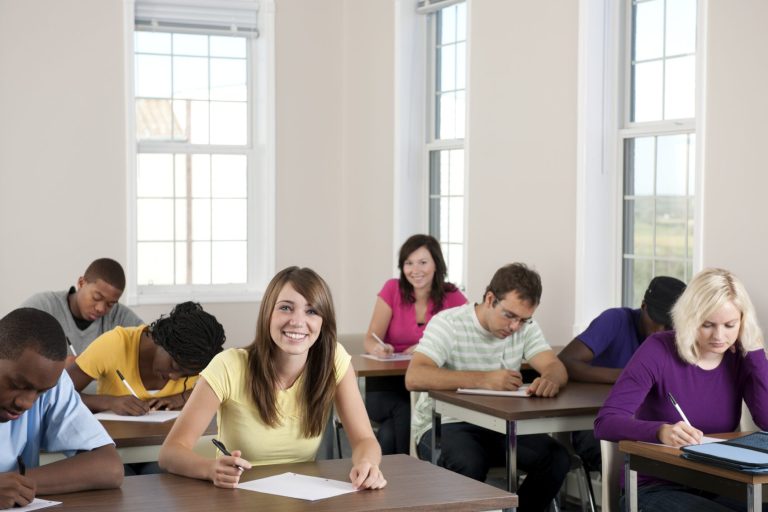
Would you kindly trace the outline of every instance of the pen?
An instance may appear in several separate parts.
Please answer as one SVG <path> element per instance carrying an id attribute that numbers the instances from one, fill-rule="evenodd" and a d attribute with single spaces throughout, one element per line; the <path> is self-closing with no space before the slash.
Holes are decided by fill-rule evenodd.
<path id="1" fill-rule="evenodd" d="M 372 332 L 372 334 L 373 338 L 377 341 L 379 345 L 386 349 L 387 347 L 385 343 L 379 338 L 377 334 Z"/>
<path id="2" fill-rule="evenodd" d="M 212 438 L 212 442 L 217 449 L 227 456 L 232 456 L 231 454 L 226 448 L 222 442 L 215 438 Z M 244 468 L 238 465 L 234 465 L 234 468 L 235 467 L 241 471 L 244 471 Z"/>
<path id="3" fill-rule="evenodd" d="M 20 454 L 17 458 L 18 469 L 21 476 L 25 476 L 26 469 L 25 466 L 23 459 L 21 455 Z"/>
<path id="4" fill-rule="evenodd" d="M 688 419 L 671 393 L 667 393 L 669 399 L 681 417 L 687 425 L 692 426 Z"/>
<path id="5" fill-rule="evenodd" d="M 125 379 L 123 375 L 120 371 L 121 370 L 117 369 L 116 372 L 118 376 L 124 385 L 130 392 L 134 397 L 139 398 L 137 394 L 136 393 Z"/>
<path id="6" fill-rule="evenodd" d="M 74 348 L 73 344 L 71 342 L 68 337 L 65 337 L 66 341 L 71 352 L 74 357 L 77 357 L 78 355 Z"/>

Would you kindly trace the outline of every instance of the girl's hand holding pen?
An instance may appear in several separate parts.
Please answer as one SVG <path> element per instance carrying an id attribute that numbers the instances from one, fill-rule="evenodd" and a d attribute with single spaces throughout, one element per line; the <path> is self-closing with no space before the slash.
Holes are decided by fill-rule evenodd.
<path id="1" fill-rule="evenodd" d="M 684 421 L 680 421 L 673 425 L 669 424 L 662 425 L 658 431 L 657 436 L 660 442 L 665 445 L 676 447 L 699 444 L 703 436 L 703 432 L 690 425 Z"/>
<path id="2" fill-rule="evenodd" d="M 123 396 L 119 396 L 111 397 L 109 409 L 120 415 L 131 416 L 138 416 L 146 414 L 150 409 L 150 404 L 131 395 L 125 395 Z"/>
<path id="3" fill-rule="evenodd" d="M 211 476 L 210 478 L 215 486 L 226 488 L 235 488 L 239 482 L 240 477 L 245 469 L 251 469 L 251 464 L 246 460 L 241 458 L 241 452 L 238 450 L 233 450 L 230 455 L 224 455 L 216 458 L 211 469 Z"/>
<path id="4" fill-rule="evenodd" d="M 360 462 L 352 467 L 349 477 L 352 484 L 356 489 L 380 489 L 386 486 L 387 482 L 378 466 L 367 462 Z"/>
<path id="5" fill-rule="evenodd" d="M 389 357 L 393 355 L 395 351 L 393 346 L 390 344 L 384 343 L 380 337 L 375 333 L 371 333 L 377 344 L 373 350 L 373 354 L 380 357 Z"/>

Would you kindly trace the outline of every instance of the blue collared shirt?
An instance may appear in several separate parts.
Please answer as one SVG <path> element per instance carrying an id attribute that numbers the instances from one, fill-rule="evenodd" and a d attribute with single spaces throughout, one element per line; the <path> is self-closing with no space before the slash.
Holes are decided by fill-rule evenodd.
<path id="1" fill-rule="evenodd" d="M 0 424 L 0 472 L 17 471 L 17 458 L 20 454 L 28 468 L 39 466 L 39 454 L 41 450 L 49 452 L 62 452 L 68 457 L 75 455 L 79 451 L 88 451 L 114 442 L 100 423 L 87 408 L 79 397 L 67 372 L 63 371 L 57 385 L 39 396 L 32 407 L 17 419 Z"/>

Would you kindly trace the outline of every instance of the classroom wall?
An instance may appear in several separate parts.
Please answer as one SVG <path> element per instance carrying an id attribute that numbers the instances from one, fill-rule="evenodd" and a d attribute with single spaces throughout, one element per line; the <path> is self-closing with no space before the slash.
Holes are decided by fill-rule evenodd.
<path id="1" fill-rule="evenodd" d="M 563 345 L 571 340 L 574 310 L 576 186 L 576 119 L 578 3 L 569 1 L 511 2 L 504 0 L 476 0 L 471 3 L 469 42 L 470 66 L 468 121 L 468 226 L 467 239 L 469 268 L 467 276 L 469 300 L 479 301 L 494 271 L 504 264 L 515 261 L 525 262 L 542 274 L 543 300 L 535 315 L 551 344 Z"/>
<path id="2" fill-rule="evenodd" d="M 762 21 L 768 18 L 768 3 L 761 0 L 746 0 L 738 2 L 710 0 L 708 4 L 708 57 L 706 63 L 706 82 L 703 185 L 704 189 L 703 214 L 703 266 L 722 266 L 733 271 L 744 281 L 756 308 L 763 328 L 768 330 L 768 273 L 765 261 L 768 253 L 768 217 L 764 211 L 765 197 L 768 186 L 768 175 L 764 153 L 766 134 L 765 121 L 768 117 L 768 98 L 764 85 L 768 80 L 768 70 L 764 64 L 768 59 L 768 34 Z"/>

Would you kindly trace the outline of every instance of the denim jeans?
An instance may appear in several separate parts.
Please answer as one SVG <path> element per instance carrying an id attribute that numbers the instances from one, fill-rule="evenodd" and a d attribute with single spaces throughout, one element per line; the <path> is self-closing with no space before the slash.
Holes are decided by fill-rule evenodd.
<path id="1" fill-rule="evenodd" d="M 518 490 L 519 504 L 518 510 L 522 512 L 546 510 L 558 492 L 570 468 L 570 457 L 565 447 L 549 436 L 544 434 L 517 436 L 517 466 L 528 474 Z M 438 460 L 438 465 L 477 480 L 484 481 L 491 466 L 504 466 L 506 462 L 506 436 L 471 424 L 461 422 L 442 425 L 441 455 Z M 432 430 L 430 429 L 420 439 L 417 449 L 420 459 L 431 460 L 431 446 Z"/>
<path id="2" fill-rule="evenodd" d="M 690 488 L 681 485 L 669 483 L 654 483 L 638 488 L 638 508 L 640 512 L 660 512 L 683 511 L 710 512 L 722 512 L 747 511 L 746 504 L 711 493 Z M 623 495 L 620 500 L 620 510 L 625 510 L 625 499 Z M 768 510 L 764 504 L 763 511 Z"/>

